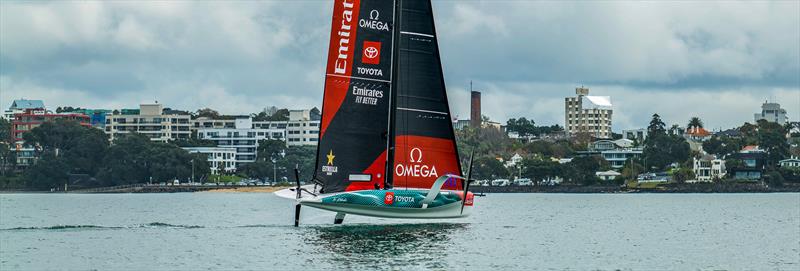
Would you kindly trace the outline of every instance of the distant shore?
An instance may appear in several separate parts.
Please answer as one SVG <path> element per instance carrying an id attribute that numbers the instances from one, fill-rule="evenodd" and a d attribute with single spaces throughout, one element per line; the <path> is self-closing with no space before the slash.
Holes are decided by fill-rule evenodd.
<path id="1" fill-rule="evenodd" d="M 473 186 L 469 190 L 476 193 L 606 193 L 771 193 L 800 192 L 800 183 L 789 183 L 779 187 L 772 187 L 759 183 L 724 183 L 663 184 L 650 188 L 629 187 L 621 186 L 577 186 L 569 185 L 547 186 Z M 270 193 L 290 187 L 287 186 L 225 186 L 221 187 L 209 186 L 185 186 L 181 185 L 171 186 L 158 186 L 137 185 L 131 186 L 97 188 L 72 190 L 67 193 L 174 193 L 193 192 L 216 193 Z M 63 191 L 22 190 L 0 190 L 0 193 L 63 193 Z"/>

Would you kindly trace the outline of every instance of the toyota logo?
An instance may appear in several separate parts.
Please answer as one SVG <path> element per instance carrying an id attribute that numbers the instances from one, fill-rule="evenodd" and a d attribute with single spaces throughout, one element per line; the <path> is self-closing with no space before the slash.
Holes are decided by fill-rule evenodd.
<path id="1" fill-rule="evenodd" d="M 366 47 L 364 50 L 364 54 L 367 58 L 372 59 L 378 56 L 378 49 L 374 47 Z"/>

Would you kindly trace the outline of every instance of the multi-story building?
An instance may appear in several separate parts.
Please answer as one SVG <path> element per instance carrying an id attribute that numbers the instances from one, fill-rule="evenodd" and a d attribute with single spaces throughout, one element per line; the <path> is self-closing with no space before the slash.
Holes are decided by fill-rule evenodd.
<path id="1" fill-rule="evenodd" d="M 693 158 L 693 170 L 695 175 L 695 179 L 700 182 L 709 182 L 715 179 L 720 179 L 724 178 L 726 174 L 725 161 L 721 159 L 716 158 L 715 156 L 706 154 L 697 159 L 697 157 Z"/>
<path id="2" fill-rule="evenodd" d="M 228 115 L 217 118 L 201 117 L 196 118 L 191 121 L 192 125 L 191 128 L 192 132 L 202 128 L 215 128 L 219 129 L 224 128 L 235 128 L 236 120 L 238 119 L 247 118 L 250 116 L 226 116 Z"/>
<path id="3" fill-rule="evenodd" d="M 61 113 L 70 113 L 83 114 L 89 116 L 91 126 L 100 129 L 104 129 L 106 122 L 106 116 L 112 114 L 112 110 L 104 109 L 73 109 L 75 110 L 65 111 Z"/>
<path id="4" fill-rule="evenodd" d="M 648 132 L 646 128 L 641 128 L 637 129 L 623 130 L 622 133 L 624 139 L 634 140 L 640 144 L 644 142 L 646 140 Z"/>
<path id="5" fill-rule="evenodd" d="M 11 133 L 13 138 L 18 141 L 21 141 L 23 134 L 39 126 L 45 122 L 61 119 L 73 120 L 84 126 L 90 127 L 91 126 L 89 117 L 83 114 L 65 113 L 61 113 L 57 114 L 49 112 L 42 108 L 35 109 L 27 109 L 23 112 L 14 114 L 13 120 L 11 121 L 12 127 Z"/>
<path id="6" fill-rule="evenodd" d="M 644 149 L 633 147 L 633 141 L 626 139 L 619 139 L 617 140 L 598 140 L 590 143 L 587 151 L 579 151 L 575 153 L 579 156 L 597 155 L 601 156 L 608 161 L 611 167 L 617 169 L 623 168 L 627 160 L 641 157 Z"/>
<path id="7" fill-rule="evenodd" d="M 586 134 L 596 138 L 611 138 L 612 134 L 612 105 L 610 96 L 589 96 L 589 88 L 580 87 L 576 89 L 576 97 L 565 97 L 565 130 L 571 136 L 582 134 Z"/>
<path id="8" fill-rule="evenodd" d="M 185 147 L 182 149 L 186 150 L 190 153 L 199 153 L 207 155 L 207 160 L 209 163 L 211 173 L 216 175 L 222 173 L 221 171 L 228 172 L 235 172 L 237 168 L 237 162 L 236 158 L 237 148 L 211 147 Z"/>
<path id="9" fill-rule="evenodd" d="M 320 116 L 316 110 L 290 110 L 289 118 L 286 129 L 287 146 L 314 146 L 318 143 L 320 123 Z"/>
<path id="10" fill-rule="evenodd" d="M 189 139 L 191 135 L 190 113 L 186 112 L 171 110 L 164 110 L 162 104 L 154 104 L 141 104 L 139 109 L 123 109 L 119 111 L 115 111 L 112 115 L 106 117 L 105 133 L 109 135 L 109 139 L 113 141 L 117 137 L 123 134 L 136 133 L 144 135 L 148 137 L 153 141 L 158 141 L 165 142 L 170 140 Z"/>
<path id="11" fill-rule="evenodd" d="M 273 129 L 253 128 L 253 121 L 249 118 L 235 119 L 235 126 L 232 128 L 199 128 L 197 134 L 198 139 L 214 141 L 218 147 L 229 148 L 235 149 L 235 160 L 237 164 L 244 163 L 255 162 L 257 158 L 257 149 L 260 140 L 272 139 L 273 140 L 281 140 L 286 137 L 285 130 Z"/>
<path id="12" fill-rule="evenodd" d="M 781 108 L 779 103 L 771 103 L 766 101 L 761 105 L 762 111 L 759 113 L 754 113 L 754 121 L 757 122 L 760 120 L 765 120 L 771 122 L 775 122 L 782 125 L 786 123 L 787 119 L 786 114 L 786 110 Z"/>
<path id="13" fill-rule="evenodd" d="M 14 100 L 8 109 L 3 113 L 2 118 L 10 121 L 14 119 L 14 115 L 19 113 L 23 113 L 27 111 L 27 110 L 36 109 L 44 111 L 46 109 L 44 104 L 42 100 L 32 100 L 21 99 L 17 100 Z"/>

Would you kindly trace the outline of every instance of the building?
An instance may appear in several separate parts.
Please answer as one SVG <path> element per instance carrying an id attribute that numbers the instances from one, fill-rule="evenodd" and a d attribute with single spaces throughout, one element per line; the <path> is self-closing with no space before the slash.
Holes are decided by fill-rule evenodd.
<path id="1" fill-rule="evenodd" d="M 641 129 L 637 129 L 623 130 L 622 133 L 624 139 L 632 140 L 637 142 L 641 144 L 645 141 L 647 137 L 648 131 L 646 128 L 639 128 Z"/>
<path id="2" fill-rule="evenodd" d="M 779 166 L 783 168 L 794 167 L 796 168 L 800 168 L 800 158 L 798 157 L 792 157 L 790 158 L 779 161 Z"/>
<path id="3" fill-rule="evenodd" d="M 762 109 L 760 113 L 754 113 L 754 121 L 757 122 L 760 120 L 765 120 L 771 122 L 775 122 L 779 124 L 784 125 L 787 121 L 786 110 L 781 108 L 779 103 L 772 103 L 765 101 L 761 107 Z"/>
<path id="4" fill-rule="evenodd" d="M 612 168 L 619 169 L 623 168 L 627 160 L 641 157 L 644 149 L 638 148 L 629 148 L 627 149 L 619 149 L 602 151 L 600 154 L 606 160 L 607 160 Z"/>
<path id="5" fill-rule="evenodd" d="M 8 109 L 3 113 L 2 117 L 5 119 L 10 121 L 14 119 L 14 115 L 19 113 L 23 113 L 29 110 L 35 109 L 39 110 L 44 111 L 46 110 L 45 106 L 42 100 L 34 100 L 20 99 L 18 100 L 14 100 Z"/>
<path id="6" fill-rule="evenodd" d="M 20 142 L 13 148 L 11 150 L 16 158 L 16 170 L 23 170 L 28 167 L 34 164 L 38 158 L 36 150 L 33 146 L 25 145 Z"/>
<path id="7" fill-rule="evenodd" d="M 235 119 L 235 124 L 233 128 L 199 128 L 197 134 L 198 139 L 213 141 L 218 147 L 235 149 L 235 160 L 237 164 L 255 162 L 257 158 L 257 149 L 261 140 L 283 140 L 287 137 L 286 134 L 287 130 L 278 128 L 257 128 L 250 117 Z M 271 126 L 268 124 L 262 123 L 258 127 Z"/>
<path id="8" fill-rule="evenodd" d="M 689 140 L 697 142 L 703 142 L 711 138 L 712 134 L 708 131 L 705 129 L 701 127 L 693 126 L 695 127 L 690 127 L 685 131 L 684 136 L 687 140 Z"/>
<path id="9" fill-rule="evenodd" d="M 286 132 L 287 146 L 316 146 L 319 138 L 320 118 L 319 111 L 315 108 L 311 110 L 290 110 L 289 119 L 287 123 Z"/>
<path id="10" fill-rule="evenodd" d="M 570 136 L 574 136 L 580 134 L 587 134 L 596 138 L 611 138 L 612 134 L 612 116 L 613 110 L 610 96 L 589 96 L 589 89 L 580 87 L 576 89 L 576 97 L 569 97 L 565 98 L 565 129 Z"/>
<path id="11" fill-rule="evenodd" d="M 225 148 L 233 148 L 235 151 L 235 160 L 237 164 L 255 162 L 257 157 L 258 140 L 272 139 L 270 134 L 261 129 L 256 129 L 252 128 L 252 120 L 249 118 L 236 119 L 234 128 L 199 128 L 196 136 L 200 139 L 207 140 L 215 142 L 218 147 Z"/>
<path id="12" fill-rule="evenodd" d="M 217 175 L 221 173 L 220 171 L 229 172 L 235 172 L 237 168 L 236 154 L 237 152 L 236 148 L 212 147 L 184 147 L 183 149 L 188 151 L 190 153 L 197 153 L 206 154 L 210 166 L 211 174 Z"/>
<path id="13" fill-rule="evenodd" d="M 20 113 L 15 113 L 11 122 L 12 127 L 11 132 L 12 137 L 17 141 L 23 140 L 23 134 L 39 126 L 45 122 L 53 121 L 61 119 L 72 120 L 77 122 L 83 126 L 90 127 L 90 118 L 87 116 L 82 114 L 68 113 L 59 113 L 59 114 L 48 112 L 44 109 L 40 108 L 34 109 L 26 109 Z"/>
<path id="14" fill-rule="evenodd" d="M 119 111 L 115 111 L 112 115 L 106 117 L 105 133 L 109 135 L 109 140 L 113 140 L 123 134 L 138 133 L 146 136 L 153 141 L 158 141 L 165 142 L 170 140 L 189 139 L 191 135 L 191 115 L 187 112 L 172 110 L 164 110 L 163 105 L 156 103 L 152 104 L 141 104 L 139 109 L 123 109 Z"/>
<path id="15" fill-rule="evenodd" d="M 620 169 L 624 167 L 627 160 L 641 157 L 644 149 L 633 147 L 633 141 L 626 139 L 620 139 L 618 140 L 598 140 L 589 144 L 587 151 L 579 151 L 575 153 L 579 156 L 585 156 L 598 155 L 602 157 L 607 161 L 608 161 L 611 167 L 616 169 Z"/>
<path id="16" fill-rule="evenodd" d="M 481 123 L 482 118 L 481 105 L 481 92 L 477 91 L 471 91 L 470 116 L 470 125 L 473 127 L 478 127 Z"/>
<path id="17" fill-rule="evenodd" d="M 612 170 L 607 170 L 609 171 L 599 171 L 594 174 L 600 179 L 604 181 L 611 181 L 621 176 L 622 174 L 616 171 Z"/>
<path id="18" fill-rule="evenodd" d="M 100 129 L 104 129 L 106 124 L 106 116 L 111 115 L 113 110 L 103 109 L 79 109 L 81 108 L 62 112 L 63 113 L 70 113 L 83 114 L 89 116 L 91 126 Z"/>
<path id="19" fill-rule="evenodd" d="M 464 128 L 469 126 L 471 122 L 470 120 L 457 120 L 457 119 L 453 121 L 453 126 L 454 130 L 463 130 Z"/>
<path id="20" fill-rule="evenodd" d="M 710 182 L 716 179 L 720 179 L 724 178 L 726 174 L 725 161 L 721 159 L 716 158 L 715 156 L 706 154 L 698 158 L 698 157 L 693 158 L 693 170 L 695 175 L 695 179 L 699 182 Z"/>
<path id="21" fill-rule="evenodd" d="M 766 155 L 768 154 L 757 146 L 746 146 L 739 152 L 731 155 L 727 158 L 741 161 L 741 165 L 728 165 L 729 169 L 729 173 L 734 179 L 749 180 L 760 180 L 765 167 Z"/>

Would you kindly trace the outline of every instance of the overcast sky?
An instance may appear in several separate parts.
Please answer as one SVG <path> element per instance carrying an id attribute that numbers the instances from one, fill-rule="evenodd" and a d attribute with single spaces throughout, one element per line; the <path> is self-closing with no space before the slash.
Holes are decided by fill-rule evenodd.
<path id="1" fill-rule="evenodd" d="M 766 99 L 780 102 L 793 121 L 800 120 L 800 2 L 591 2 L 465 1 L 433 1 L 451 110 L 462 118 L 468 117 L 469 81 L 482 92 L 484 114 L 503 123 L 507 118 L 524 116 L 542 124 L 564 124 L 564 96 L 574 95 L 574 87 L 585 85 L 593 95 L 612 96 L 615 130 L 646 126 L 652 113 L 660 113 L 667 123 L 685 124 L 691 116 L 698 116 L 712 129 L 734 127 L 750 120 Z M 43 99 L 49 108 L 67 105 L 94 108 L 136 108 L 140 102 L 159 101 L 169 108 L 192 110 L 207 106 L 227 114 L 247 114 L 271 106 L 298 108 L 320 107 L 332 9 L 331 1 L 161 2 L 1 2 L 0 7 L 0 107 L 6 108 L 14 98 Z"/>

